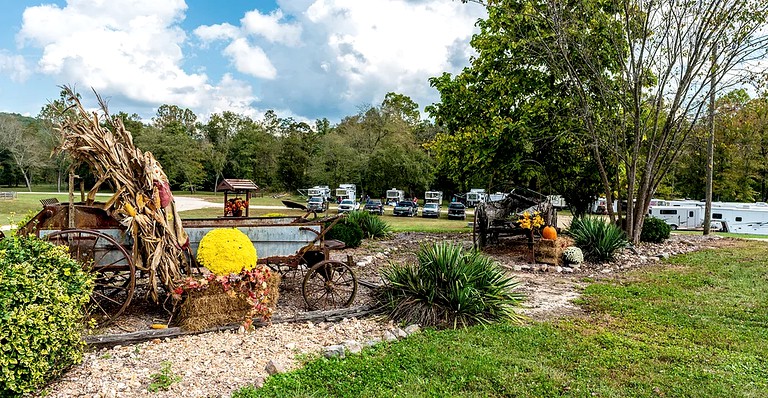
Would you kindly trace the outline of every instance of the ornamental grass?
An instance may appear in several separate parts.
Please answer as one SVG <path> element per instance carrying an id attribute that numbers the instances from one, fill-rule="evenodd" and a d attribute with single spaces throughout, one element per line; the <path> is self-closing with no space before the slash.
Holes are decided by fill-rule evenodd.
<path id="1" fill-rule="evenodd" d="M 379 293 L 380 299 L 389 310 L 389 316 L 395 321 L 445 328 L 465 327 L 474 324 L 483 324 L 503 320 L 520 321 L 520 316 L 514 311 L 523 299 L 522 295 L 514 291 L 519 283 L 508 276 L 495 265 L 493 260 L 477 251 L 465 252 L 461 246 L 448 243 L 441 243 L 432 245 L 422 246 L 417 254 L 418 264 L 392 264 L 382 272 L 385 284 Z"/>

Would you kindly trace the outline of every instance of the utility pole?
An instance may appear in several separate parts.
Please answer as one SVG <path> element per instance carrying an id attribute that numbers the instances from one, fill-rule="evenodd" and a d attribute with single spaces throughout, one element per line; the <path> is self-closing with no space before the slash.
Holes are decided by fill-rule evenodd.
<path id="1" fill-rule="evenodd" d="M 713 178 L 714 137 L 714 124 L 715 102 L 716 75 L 717 69 L 717 43 L 715 42 L 712 47 L 712 51 L 711 58 L 712 62 L 711 69 L 711 80 L 708 123 L 709 130 L 707 146 L 706 188 L 705 209 L 705 213 L 703 229 L 703 235 L 709 235 L 710 231 L 712 204 Z"/>

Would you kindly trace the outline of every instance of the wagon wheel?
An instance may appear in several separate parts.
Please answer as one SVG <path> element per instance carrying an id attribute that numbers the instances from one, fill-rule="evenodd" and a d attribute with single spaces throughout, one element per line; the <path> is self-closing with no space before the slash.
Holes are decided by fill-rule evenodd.
<path id="1" fill-rule="evenodd" d="M 106 234 L 96 231 L 74 229 L 58 231 L 48 235 L 44 238 L 54 244 L 67 246 L 71 257 L 95 273 L 94 288 L 89 302 L 86 308 L 87 315 L 96 321 L 100 327 L 110 323 L 120 315 L 129 305 L 134 293 L 135 283 L 135 268 L 130 256 L 123 246 Z"/>
<path id="2" fill-rule="evenodd" d="M 357 281 L 352 269 L 343 262 L 332 260 L 325 260 L 316 264 L 310 268 L 305 276 L 302 287 L 302 293 L 308 308 L 312 310 L 323 309 L 323 310 L 348 306 L 352 303 L 357 291 Z"/>

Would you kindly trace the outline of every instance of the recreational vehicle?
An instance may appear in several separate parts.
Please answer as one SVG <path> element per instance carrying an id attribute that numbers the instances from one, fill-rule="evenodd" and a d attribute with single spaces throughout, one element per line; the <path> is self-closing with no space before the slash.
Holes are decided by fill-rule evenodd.
<path id="1" fill-rule="evenodd" d="M 307 190 L 309 198 L 310 197 L 320 197 L 325 199 L 326 200 L 330 199 L 331 195 L 331 189 L 327 186 L 315 186 Z"/>
<path id="2" fill-rule="evenodd" d="M 443 192 L 441 191 L 426 191 L 425 194 L 425 204 L 428 203 L 435 203 L 439 205 L 441 205 L 443 198 Z"/>
<path id="3" fill-rule="evenodd" d="M 336 189 L 335 194 L 338 203 L 345 199 L 349 199 L 356 202 L 356 186 L 353 184 L 340 184 L 338 188 Z"/>
<path id="4" fill-rule="evenodd" d="M 466 206 L 469 207 L 475 207 L 479 203 L 486 202 L 488 198 L 488 194 L 486 193 L 484 189 L 471 189 L 469 193 L 468 191 L 465 196 Z"/>
<path id="5" fill-rule="evenodd" d="M 711 215 L 711 226 L 725 232 L 729 232 L 749 234 L 768 234 L 768 206 L 754 203 L 732 203 L 713 203 Z M 674 229 L 680 228 L 695 229 L 702 228 L 705 216 L 705 202 L 688 202 L 664 206 L 654 206 L 649 209 L 649 215 L 658 218 L 662 219 Z"/>
<path id="6" fill-rule="evenodd" d="M 391 189 L 386 191 L 386 204 L 393 206 L 399 202 L 405 199 L 404 191 L 396 188 Z"/>

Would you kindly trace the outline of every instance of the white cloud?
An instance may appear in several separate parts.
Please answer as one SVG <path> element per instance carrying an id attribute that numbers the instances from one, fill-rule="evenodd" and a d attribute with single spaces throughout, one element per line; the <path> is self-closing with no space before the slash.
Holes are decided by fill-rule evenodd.
<path id="1" fill-rule="evenodd" d="M 302 31 L 302 27 L 296 24 L 283 23 L 279 22 L 283 19 L 283 14 L 279 9 L 268 15 L 261 14 L 257 9 L 246 13 L 244 17 L 241 21 L 242 27 L 245 32 L 252 35 L 258 35 L 262 36 L 271 42 L 290 46 L 294 46 L 299 44 Z"/>
<path id="2" fill-rule="evenodd" d="M 238 38 L 230 43 L 224 50 L 224 54 L 230 57 L 233 61 L 238 71 L 259 78 L 274 79 L 277 73 L 276 68 L 272 65 L 267 56 L 261 48 L 249 45 L 246 39 L 242 38 Z"/>
<path id="3" fill-rule="evenodd" d="M 0 50 L 0 73 L 8 75 L 13 82 L 23 82 L 28 78 L 31 73 L 27 66 L 23 57 L 19 55 L 13 55 L 4 50 Z"/>
<path id="4" fill-rule="evenodd" d="M 187 35 L 179 26 L 187 7 L 183 0 L 111 0 L 68 0 L 67 6 L 46 5 L 27 8 L 23 16 L 23 25 L 16 38 L 20 45 L 29 45 L 42 48 L 42 55 L 37 65 L 40 72 L 53 76 L 66 84 L 80 84 L 90 87 L 107 96 L 124 97 L 133 102 L 148 104 L 175 104 L 204 113 L 227 105 L 240 108 L 254 99 L 250 86 L 241 82 L 235 84 L 231 76 L 225 76 L 218 85 L 212 84 L 204 73 L 188 73 L 181 67 L 185 59 L 182 49 Z"/>
<path id="5" fill-rule="evenodd" d="M 200 38 L 205 43 L 218 40 L 233 39 L 237 38 L 240 32 L 239 28 L 227 23 L 222 24 L 218 24 L 207 26 L 200 26 L 194 30 L 194 34 Z"/>
<path id="6" fill-rule="evenodd" d="M 416 2 L 401 0 L 362 2 L 351 0 L 317 0 L 306 12 L 309 21 L 324 28 L 327 33 L 327 43 L 335 58 L 335 70 L 350 83 L 344 94 L 351 99 L 373 86 L 410 95 L 424 95 L 428 77 L 439 75 L 444 71 L 455 71 L 456 67 L 451 62 L 456 41 L 466 43 L 475 31 L 474 23 L 484 12 L 483 8 L 437 0 Z M 384 93 L 379 92 L 378 97 L 383 98 Z"/>

